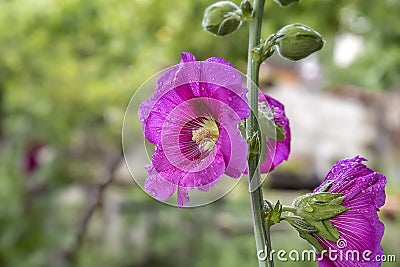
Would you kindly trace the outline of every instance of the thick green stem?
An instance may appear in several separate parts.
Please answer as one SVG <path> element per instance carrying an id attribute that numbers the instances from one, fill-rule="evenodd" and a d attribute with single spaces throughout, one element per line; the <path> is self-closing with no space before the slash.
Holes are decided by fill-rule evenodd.
<path id="1" fill-rule="evenodd" d="M 259 154 L 250 153 L 248 160 L 249 175 L 250 195 L 252 213 L 255 239 L 257 251 L 257 255 L 260 256 L 266 255 L 265 260 L 261 259 L 263 257 L 258 257 L 259 265 L 261 267 L 274 267 L 273 260 L 270 256 L 271 254 L 271 247 L 269 225 L 265 224 L 263 209 L 263 196 L 261 184 L 261 175 L 259 165 Z M 247 122 L 247 135 L 249 139 L 257 133 L 258 129 L 257 117 L 258 115 L 258 81 L 260 62 L 252 60 L 251 50 L 260 43 L 262 19 L 265 0 L 255 0 L 253 5 L 254 17 L 249 23 L 250 26 L 249 31 L 248 64 L 247 75 L 248 77 L 247 86 L 249 90 L 248 96 L 250 107 L 252 111 L 250 117 Z M 265 253 L 260 254 L 261 250 Z"/>

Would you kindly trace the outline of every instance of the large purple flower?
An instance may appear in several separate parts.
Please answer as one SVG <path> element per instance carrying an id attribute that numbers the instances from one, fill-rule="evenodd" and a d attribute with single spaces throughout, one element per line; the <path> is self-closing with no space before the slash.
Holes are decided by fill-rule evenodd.
<path id="1" fill-rule="evenodd" d="M 330 219 L 333 226 L 336 227 L 340 234 L 340 238 L 338 242 L 331 241 L 314 234 L 314 236 L 319 242 L 325 250 L 337 251 L 337 259 L 333 260 L 327 255 L 319 262 L 319 266 L 326 267 L 381 266 L 381 261 L 375 256 L 383 254 L 383 250 L 380 244 L 384 231 L 384 225 L 379 219 L 377 212 L 385 201 L 385 191 L 386 177 L 382 174 L 376 172 L 366 167 L 363 163 L 366 159 L 358 157 L 338 161 L 332 168 L 321 185 L 313 191 L 316 192 L 325 186 L 329 186 L 327 192 L 344 194 L 345 200 L 340 204 L 348 208 L 348 210 Z M 343 255 L 341 258 L 339 251 Z M 350 255 L 354 253 L 355 256 Z"/>
<path id="2" fill-rule="evenodd" d="M 263 110 L 265 111 L 272 110 L 273 120 L 276 126 L 275 131 L 275 136 L 267 136 L 266 143 L 266 153 L 265 158 L 260 167 L 261 173 L 267 173 L 273 170 L 283 161 L 288 159 L 290 151 L 290 146 L 291 136 L 289 124 L 289 121 L 285 114 L 284 107 L 279 101 L 264 93 L 260 93 L 258 97 L 259 104 Z M 261 117 L 259 120 L 266 119 Z"/>
<path id="3" fill-rule="evenodd" d="M 210 58 L 204 61 L 197 61 L 191 53 L 182 53 L 182 60 L 178 65 L 168 71 L 159 79 L 154 96 L 141 104 L 139 108 L 139 117 L 141 121 L 145 137 L 155 145 L 155 152 L 152 157 L 152 165 L 146 167 L 150 176 L 145 181 L 145 190 L 160 200 L 167 200 L 177 189 L 178 206 L 183 206 L 189 204 L 188 190 L 196 188 L 200 190 L 206 191 L 216 184 L 224 173 L 232 177 L 240 177 L 246 167 L 246 161 L 248 148 L 246 142 L 239 133 L 238 126 L 241 120 L 248 117 L 250 112 L 247 102 L 246 95 L 247 89 L 242 86 L 242 79 L 240 74 L 232 65 L 220 58 Z"/>

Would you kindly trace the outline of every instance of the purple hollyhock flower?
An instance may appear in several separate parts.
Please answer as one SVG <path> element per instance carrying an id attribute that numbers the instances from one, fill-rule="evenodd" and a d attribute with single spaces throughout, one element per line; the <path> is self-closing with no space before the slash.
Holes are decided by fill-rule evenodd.
<path id="1" fill-rule="evenodd" d="M 273 119 L 275 124 L 285 132 L 278 133 L 279 129 L 276 132 L 275 138 L 267 137 L 266 143 L 267 153 L 265 159 L 262 163 L 260 167 L 261 173 L 266 173 L 270 172 L 283 161 L 288 159 L 290 151 L 291 131 L 290 133 L 289 121 L 285 114 L 284 107 L 279 101 L 264 93 L 260 93 L 258 97 L 259 105 L 263 105 L 265 109 L 273 109 Z M 282 133 L 281 139 L 277 138 Z"/>
<path id="2" fill-rule="evenodd" d="M 165 72 L 158 81 L 157 87 L 153 97 L 142 103 L 139 108 L 139 115 L 145 137 L 155 145 L 155 151 L 152 157 L 152 164 L 146 167 L 149 175 L 145 182 L 145 190 L 159 200 L 167 200 L 177 189 L 178 207 L 189 204 L 188 190 L 195 189 L 206 191 L 216 184 L 223 174 L 236 178 L 241 176 L 245 169 L 248 150 L 247 142 L 241 137 L 237 125 L 251 113 L 246 100 L 247 89 L 242 86 L 242 79 L 240 74 L 232 65 L 220 58 L 210 58 L 204 61 L 197 61 L 191 53 L 182 53 L 180 64 Z"/>
<path id="3" fill-rule="evenodd" d="M 345 200 L 340 204 L 350 209 L 328 220 L 336 227 L 340 234 L 340 238 L 338 242 L 330 241 L 313 234 L 326 251 L 335 250 L 342 253 L 343 257 L 339 257 L 335 260 L 329 258 L 327 253 L 319 263 L 319 267 L 336 267 L 341 266 L 345 267 L 360 266 L 380 266 L 381 262 L 375 260 L 377 255 L 383 255 L 383 250 L 380 244 L 384 231 L 384 225 L 379 219 L 377 212 L 385 201 L 385 190 L 386 178 L 385 176 L 366 167 L 363 163 L 366 159 L 358 157 L 338 161 L 332 168 L 321 185 L 313 191 L 316 192 L 325 186 L 329 186 L 327 192 L 344 194 Z M 359 259 L 351 256 L 345 257 L 356 251 L 359 253 Z M 367 258 L 363 258 L 363 253 L 366 253 Z"/>

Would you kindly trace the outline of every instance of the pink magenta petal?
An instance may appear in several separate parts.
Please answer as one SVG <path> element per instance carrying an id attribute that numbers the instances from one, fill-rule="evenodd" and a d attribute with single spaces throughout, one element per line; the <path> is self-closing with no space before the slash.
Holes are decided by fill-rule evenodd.
<path id="1" fill-rule="evenodd" d="M 171 164 L 171 163 L 166 156 L 162 148 L 163 147 L 157 146 L 155 152 L 152 157 L 152 164 L 154 168 L 162 178 L 166 180 L 175 185 L 178 185 L 180 180 L 185 176 L 186 172 L 185 172 Z"/>
<path id="2" fill-rule="evenodd" d="M 335 267 L 337 266 L 333 264 L 327 257 L 323 257 L 323 259 L 322 260 L 318 262 L 318 266 L 321 267 Z M 321 255 L 319 254 L 316 255 L 318 256 L 316 257 L 321 258 Z"/>
<path id="3" fill-rule="evenodd" d="M 247 92 L 247 89 L 242 90 L 239 95 L 237 92 L 238 90 L 233 90 L 233 86 L 225 87 L 217 86 L 219 85 L 201 83 L 200 86 L 205 87 L 208 89 L 201 92 L 201 96 L 206 97 L 212 98 L 220 101 L 228 106 L 237 113 L 238 116 L 242 119 L 249 117 L 250 111 L 245 93 Z M 236 85 L 241 87 L 241 85 Z"/>
<path id="4" fill-rule="evenodd" d="M 196 59 L 193 54 L 192 54 L 189 52 L 182 52 L 181 55 L 181 63 L 193 62 L 197 60 Z"/>
<path id="5" fill-rule="evenodd" d="M 231 177 L 236 178 L 241 176 L 246 168 L 247 164 L 246 160 L 247 158 L 248 147 L 247 143 L 241 136 L 237 128 L 229 128 L 221 127 L 219 139 L 217 145 L 220 152 L 222 153 L 224 161 L 227 167 L 224 173 Z"/>
<path id="6" fill-rule="evenodd" d="M 290 153 L 291 131 L 290 133 L 289 121 L 285 114 L 284 107 L 279 101 L 264 93 L 260 93 L 258 97 L 260 103 L 264 103 L 267 108 L 274 108 L 274 120 L 278 125 L 282 126 L 285 132 L 285 136 L 284 140 L 280 141 L 275 141 L 274 139 L 270 138 L 267 139 L 267 155 L 265 161 L 260 165 L 261 173 L 267 173 L 275 169 L 279 164 L 288 159 Z"/>
<path id="7" fill-rule="evenodd" d="M 194 98 L 190 87 L 186 86 L 182 86 L 175 89 L 167 92 L 158 99 L 156 103 L 154 103 L 152 108 L 145 122 L 144 131 L 145 136 L 148 140 L 154 144 L 161 144 L 161 133 L 163 125 L 168 115 L 179 105 L 183 103 L 189 99 Z"/>
<path id="8" fill-rule="evenodd" d="M 155 197 L 155 198 L 159 200 L 164 201 L 170 197 L 172 196 L 176 189 L 176 185 L 174 185 L 160 176 L 153 166 L 149 165 L 146 168 L 149 174 L 149 176 L 146 180 L 144 186 L 145 190 Z"/>
<path id="9" fill-rule="evenodd" d="M 178 187 L 177 194 L 178 207 L 180 208 L 189 204 L 190 202 L 188 194 L 188 189 L 184 187 Z"/>
<path id="10" fill-rule="evenodd" d="M 180 187 L 193 188 L 200 188 L 205 189 L 207 185 L 214 184 L 223 174 L 225 170 L 225 165 L 223 157 L 220 153 L 217 153 L 212 163 L 206 168 L 200 171 L 196 172 L 187 172 L 185 176 L 180 180 L 179 185 Z"/>

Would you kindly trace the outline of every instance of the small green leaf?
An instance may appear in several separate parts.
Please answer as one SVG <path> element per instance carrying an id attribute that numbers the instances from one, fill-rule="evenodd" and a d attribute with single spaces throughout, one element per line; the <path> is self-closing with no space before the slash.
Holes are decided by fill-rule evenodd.
<path id="1" fill-rule="evenodd" d="M 242 20 L 245 21 L 246 21 L 252 18 L 253 13 L 253 9 L 250 1 L 248 0 L 243 0 L 240 5 L 240 6 L 242 13 Z"/>
<path id="2" fill-rule="evenodd" d="M 314 210 L 313 214 L 313 218 L 317 220 L 323 220 L 331 218 L 336 216 L 350 209 L 339 204 L 331 203 L 325 203 L 323 204 L 319 203 L 315 203 L 310 205 L 313 209 Z"/>
<path id="3" fill-rule="evenodd" d="M 245 141 L 247 137 L 246 130 L 246 119 L 243 119 L 238 125 L 238 129 L 241 136 Z"/>
<path id="4" fill-rule="evenodd" d="M 325 184 L 325 185 L 321 187 L 318 191 L 319 192 L 327 192 L 331 186 L 334 182 L 336 180 L 328 180 Z"/>
<path id="5" fill-rule="evenodd" d="M 336 241 L 339 239 L 340 235 L 340 234 L 336 228 L 331 224 L 329 220 L 321 221 L 311 221 L 305 220 L 317 229 L 317 233 L 316 234 L 321 237 L 327 239 L 331 241 Z M 336 235 L 339 233 L 339 236 Z"/>
<path id="6" fill-rule="evenodd" d="M 275 51 L 275 47 L 277 39 L 282 36 L 275 35 L 277 34 L 272 34 L 265 40 L 261 40 L 260 44 L 253 48 L 250 52 L 253 60 L 260 63 L 264 61 L 273 55 Z"/>
<path id="7" fill-rule="evenodd" d="M 278 200 L 274 208 L 271 213 L 269 220 L 269 224 L 272 225 L 280 222 L 281 220 L 282 209 L 282 205 L 281 205 L 279 200 Z"/>
<path id="8" fill-rule="evenodd" d="M 285 220 L 297 231 L 298 231 L 300 237 L 304 239 L 308 242 L 320 253 L 323 249 L 322 245 L 319 242 L 312 234 L 318 234 L 318 230 L 313 226 L 307 223 L 302 217 L 298 216 L 288 216 L 284 217 L 284 221 Z"/>
<path id="9" fill-rule="evenodd" d="M 327 219 L 322 221 L 325 227 L 331 235 L 332 236 L 334 237 L 334 241 L 336 241 L 340 238 L 340 234 L 336 227 L 333 226 L 331 222 Z"/>

